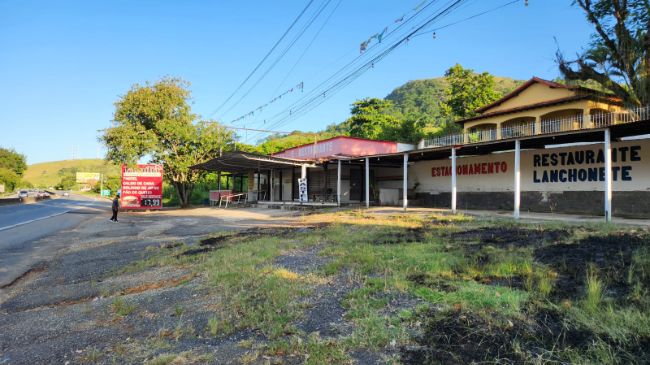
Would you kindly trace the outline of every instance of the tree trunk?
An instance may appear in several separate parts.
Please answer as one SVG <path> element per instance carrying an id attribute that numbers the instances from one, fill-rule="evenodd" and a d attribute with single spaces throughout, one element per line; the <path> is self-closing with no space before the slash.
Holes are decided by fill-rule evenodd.
<path id="1" fill-rule="evenodd" d="M 173 182 L 177 195 L 179 199 L 180 207 L 183 208 L 188 208 L 190 205 L 190 198 L 192 190 L 192 184 L 186 183 L 177 182 Z"/>

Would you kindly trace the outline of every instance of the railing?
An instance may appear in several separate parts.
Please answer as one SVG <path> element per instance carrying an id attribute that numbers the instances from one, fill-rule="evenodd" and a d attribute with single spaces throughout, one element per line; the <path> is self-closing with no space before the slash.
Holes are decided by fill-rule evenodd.
<path id="1" fill-rule="evenodd" d="M 485 142 L 538 135 L 581 130 L 595 128 L 601 128 L 613 125 L 629 123 L 644 120 L 650 120 L 650 106 L 646 106 L 617 112 L 605 113 L 600 113 L 584 116 L 581 113 L 574 116 L 561 118 L 542 118 L 539 121 L 539 130 L 537 130 L 536 122 L 528 122 L 524 124 L 499 128 L 501 129 L 499 134 L 496 129 L 490 129 L 454 134 L 428 139 L 422 139 L 418 145 L 418 148 L 429 148 Z"/>

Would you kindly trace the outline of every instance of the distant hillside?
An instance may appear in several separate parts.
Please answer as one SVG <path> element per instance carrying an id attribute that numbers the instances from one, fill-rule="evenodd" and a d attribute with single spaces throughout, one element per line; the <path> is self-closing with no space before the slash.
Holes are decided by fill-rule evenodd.
<path id="1" fill-rule="evenodd" d="M 394 102 L 396 111 L 406 116 L 416 116 L 426 115 L 428 119 L 435 119 L 441 116 L 440 102 L 445 100 L 448 83 L 444 77 L 410 81 L 392 91 L 385 99 L 390 100 Z M 502 95 L 504 95 L 513 90 L 525 81 L 511 79 L 511 78 L 495 76 L 495 90 Z"/>
<path id="2" fill-rule="evenodd" d="M 78 160 L 68 160 L 48 162 L 29 165 L 24 175 L 24 179 L 32 184 L 36 187 L 52 187 L 61 181 L 62 170 L 64 171 L 72 169 L 76 169 L 81 172 L 95 172 L 107 175 L 120 175 L 120 168 L 102 159 L 80 159 Z"/>

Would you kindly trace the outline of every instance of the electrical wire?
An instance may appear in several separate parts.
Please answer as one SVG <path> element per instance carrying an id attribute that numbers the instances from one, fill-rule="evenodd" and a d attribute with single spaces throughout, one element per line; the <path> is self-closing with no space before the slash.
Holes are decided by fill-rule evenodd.
<path id="1" fill-rule="evenodd" d="M 257 80 L 241 97 L 224 112 L 224 116 L 236 107 L 243 99 L 249 95 L 251 91 L 255 89 L 259 84 L 289 51 L 302 36 L 306 31 L 313 23 L 316 19 L 329 4 L 332 0 L 327 0 L 316 12 L 308 21 L 299 32 L 293 39 L 290 44 L 286 46 L 282 52 L 275 60 Z"/>
<path id="2" fill-rule="evenodd" d="M 416 33 L 411 32 L 406 38 L 407 42 L 410 39 L 435 32 L 473 19 L 501 9 L 519 2 L 522 0 L 514 0 L 498 6 L 459 20 L 434 29 L 429 31 Z M 286 115 L 274 123 L 270 125 L 270 129 L 276 128 L 292 119 L 298 118 L 324 102 L 325 100 L 315 104 L 313 98 L 302 105 L 302 106 L 296 108 L 296 112 L 290 111 L 289 116 Z M 368 69 L 366 64 L 352 73 L 348 74 L 349 79 L 343 78 L 340 83 L 335 84 L 323 93 L 323 99 L 324 99 L 328 99 L 327 95 L 332 96 L 334 91 L 340 90 L 342 87 L 346 86 Z M 391 47 L 386 54 L 382 54 L 372 60 L 379 61 L 395 48 Z M 401 45 L 404 41 L 402 38 L 394 47 Z M 424 27 L 431 23 L 425 23 Z"/>
<path id="3" fill-rule="evenodd" d="M 285 123 L 289 120 L 301 115 L 319 105 L 323 102 L 328 99 L 337 91 L 346 86 L 357 78 L 364 72 L 373 67 L 377 63 L 401 45 L 408 41 L 412 36 L 447 14 L 466 0 L 457 0 L 446 3 L 434 16 L 428 18 L 422 23 L 413 27 L 410 31 L 395 42 L 391 46 L 384 50 L 380 50 L 376 55 L 337 81 L 333 83 L 323 90 L 319 90 L 318 94 L 311 93 L 310 98 L 300 104 L 295 104 L 287 110 L 276 114 L 276 116 L 284 115 L 280 119 L 273 123 L 267 128 L 271 129 L 276 128 Z M 419 10 L 423 11 L 434 2 L 431 2 Z M 346 67 L 336 73 L 341 73 Z M 326 84 L 329 79 L 324 82 L 320 85 Z"/>
<path id="4" fill-rule="evenodd" d="M 248 75 L 229 96 L 226 100 L 213 111 L 209 116 L 211 117 L 215 114 L 229 102 L 232 98 L 244 85 L 253 75 L 261 66 L 287 35 L 303 15 L 311 5 L 314 0 L 310 0 L 307 4 L 299 14 L 294 20 L 288 28 L 262 59 Z"/>

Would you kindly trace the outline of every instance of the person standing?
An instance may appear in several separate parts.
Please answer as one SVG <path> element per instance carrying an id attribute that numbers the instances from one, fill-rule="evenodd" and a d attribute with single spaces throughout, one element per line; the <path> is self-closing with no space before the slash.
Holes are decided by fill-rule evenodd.
<path id="1" fill-rule="evenodd" d="M 118 215 L 119 207 L 119 194 L 117 194 L 114 198 L 112 202 L 112 216 L 110 220 L 114 222 L 118 222 L 117 215 Z"/>

